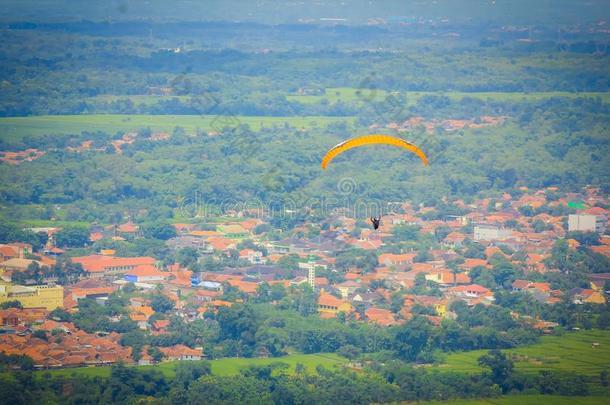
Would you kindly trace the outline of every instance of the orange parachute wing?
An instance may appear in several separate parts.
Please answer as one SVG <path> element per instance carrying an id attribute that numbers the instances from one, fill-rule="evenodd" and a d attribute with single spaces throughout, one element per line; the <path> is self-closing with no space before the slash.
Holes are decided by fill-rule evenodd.
<path id="1" fill-rule="evenodd" d="M 388 135 L 378 134 L 371 134 L 358 137 L 342 142 L 330 149 L 323 158 L 321 164 L 322 169 L 326 169 L 329 163 L 337 156 L 350 149 L 371 144 L 385 144 L 403 148 L 416 154 L 427 167 L 428 163 L 428 159 L 425 153 L 415 145 L 402 139 Z"/>

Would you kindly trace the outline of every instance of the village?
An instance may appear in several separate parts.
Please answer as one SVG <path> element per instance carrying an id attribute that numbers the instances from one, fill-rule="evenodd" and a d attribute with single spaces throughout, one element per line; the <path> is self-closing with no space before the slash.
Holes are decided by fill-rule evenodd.
<path id="1" fill-rule="evenodd" d="M 202 347 L 180 344 L 144 349 L 135 361 L 130 346 L 121 345 L 121 332 L 79 329 L 62 315 L 79 313 L 79 305 L 93 301 L 104 306 L 117 291 L 129 292 L 128 304 L 124 309 L 139 330 L 157 337 L 169 333 L 170 317 L 176 316 L 186 323 L 206 318 L 207 314 L 266 295 L 272 296 L 266 302 L 275 306 L 285 291 L 300 289 L 315 294 L 317 316 L 389 327 L 401 324 L 421 313 L 433 324 L 440 325 L 443 319 L 456 319 L 450 307 L 459 300 L 469 306 L 496 306 L 493 289 L 472 281 L 493 270 L 496 262 L 508 263 L 520 276 L 504 285 L 514 294 L 528 293 L 539 303 L 551 305 L 566 301 L 576 304 L 605 304 L 610 273 L 590 274 L 588 287 L 553 288 L 552 283 L 539 281 L 541 275 L 561 271 L 552 266 L 552 252 L 558 241 L 564 240 L 569 250 L 581 249 L 581 242 L 567 235 L 597 235 L 598 241 L 588 249 L 610 258 L 610 237 L 606 234 L 608 226 L 608 198 L 590 186 L 579 193 L 561 193 L 556 187 L 537 190 L 520 189 L 519 197 L 506 193 L 498 200 L 480 199 L 469 205 L 460 200 L 446 203 L 466 213 L 462 215 L 435 215 L 435 207 L 413 206 L 405 201 L 396 212 L 382 216 L 380 230 L 374 231 L 365 221 L 336 213 L 322 227 L 308 223 L 278 235 L 256 208 L 233 213 L 211 227 L 196 223 L 174 223 L 176 235 L 165 242 L 173 252 L 189 252 L 197 266 L 177 262 L 168 264 L 151 257 L 119 257 L 114 249 L 104 249 L 84 256 L 56 246 L 53 237 L 61 227 L 37 228 L 33 231 L 48 233 L 48 242 L 42 251 L 34 252 L 31 245 L 18 240 L 0 246 L 0 349 L 6 355 L 26 355 L 40 369 L 105 365 L 121 362 L 144 365 L 169 360 L 196 360 L 208 357 Z M 125 241 L 143 237 L 136 222 L 129 220 L 119 225 L 91 225 L 89 236 L 90 243 L 102 240 Z M 53 266 L 67 257 L 77 273 L 62 283 L 56 276 L 45 273 L 35 281 L 22 275 L 37 269 Z M 541 333 L 550 333 L 559 324 L 543 319 L 536 319 L 514 312 L 513 317 L 525 319 Z M 424 236 L 431 242 L 429 251 L 407 250 L 404 241 Z M 350 261 L 340 256 L 352 251 L 361 252 L 360 260 Z M 109 317 L 109 322 L 123 322 L 121 314 Z M 232 267 L 222 266 L 231 258 Z M 373 258 L 372 264 L 361 257 Z"/>

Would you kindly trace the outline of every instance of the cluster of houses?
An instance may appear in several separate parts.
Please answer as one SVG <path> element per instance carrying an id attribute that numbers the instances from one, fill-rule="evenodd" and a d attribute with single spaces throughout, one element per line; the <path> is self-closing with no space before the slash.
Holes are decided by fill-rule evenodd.
<path id="1" fill-rule="evenodd" d="M 152 334 L 168 334 L 169 316 L 156 314 L 150 299 L 153 294 L 162 294 L 174 303 L 172 311 L 186 322 L 204 317 L 205 313 L 255 297 L 268 286 L 280 285 L 285 289 L 307 285 L 316 293 L 318 316 L 325 318 L 348 318 L 383 326 L 398 325 L 410 319 L 415 309 L 428 308 L 425 315 L 435 324 L 456 315 L 449 310 L 451 302 L 462 301 L 469 305 L 494 305 L 494 295 L 490 288 L 472 282 L 471 271 L 493 270 L 492 257 L 501 255 L 525 275 L 512 282 L 512 292 L 531 294 L 538 301 L 552 305 L 567 299 L 577 304 L 604 304 L 606 300 L 605 284 L 610 280 L 610 272 L 590 275 L 590 287 L 560 291 L 527 275 L 559 271 L 548 265 L 554 243 L 571 231 L 597 232 L 601 244 L 591 247 L 599 253 L 610 257 L 610 236 L 606 235 L 608 220 L 608 198 L 592 187 L 579 194 L 560 194 L 556 188 L 533 191 L 523 189 L 517 198 L 505 193 L 499 200 L 482 199 L 469 204 L 459 200 L 451 203 L 466 213 L 462 216 L 430 217 L 436 208 L 403 204 L 399 212 L 383 216 L 379 231 L 360 226 L 355 219 L 338 214 L 311 236 L 311 223 L 296 228 L 279 240 L 268 238 L 266 220 L 249 211 L 236 213 L 232 220 L 217 225 L 214 230 L 191 223 L 175 223 L 177 236 L 167 241 L 168 247 L 177 252 L 185 248 L 195 249 L 199 264 L 231 257 L 233 265 L 210 270 L 186 268 L 177 263 L 165 266 L 153 257 L 118 257 L 113 250 L 101 250 L 85 256 L 71 256 L 72 262 L 80 264 L 87 276 L 71 286 L 18 286 L 11 283 L 11 275 L 26 268 L 33 259 L 45 265 L 70 252 L 47 250 L 34 259 L 30 247 L 19 242 L 0 246 L 0 301 L 20 300 L 19 294 L 8 297 L 10 288 L 58 289 L 62 300 L 53 302 L 22 299 L 23 309 L 9 308 L 1 312 L 0 352 L 28 354 L 38 367 L 49 367 L 104 364 L 131 358 L 131 349 L 120 346 L 120 334 L 87 334 L 71 324 L 49 318 L 49 311 L 59 307 L 71 312 L 78 311 L 79 301 L 88 297 L 104 304 L 110 295 L 128 285 L 135 290 L 127 309 L 130 319 Z M 389 249 L 396 240 L 394 232 L 404 225 L 417 225 L 419 234 L 443 235 L 424 260 L 418 259 L 418 252 Z M 91 228 L 91 242 L 107 239 L 118 241 L 141 237 L 137 223 L 127 222 L 119 226 Z M 353 265 L 346 269 L 337 267 L 337 255 L 355 247 L 375 254 L 376 262 L 373 269 Z M 179 346 L 160 349 L 165 359 L 199 359 L 204 355 L 201 350 Z M 418 294 L 415 286 L 423 281 L 437 287 L 437 294 Z M 550 215 L 560 205 L 570 206 L 575 200 L 580 204 L 567 215 Z M 532 326 L 548 331 L 556 324 L 532 318 Z M 465 250 L 474 244 L 479 245 L 481 253 L 475 258 L 465 256 Z M 144 349 L 139 362 L 146 365 L 156 360 Z M 50 332 L 47 342 L 34 336 L 33 332 L 40 329 Z M 579 241 L 568 239 L 569 249 L 579 249 Z M 231 299 L 224 293 L 229 289 L 240 293 Z M 532 215 L 525 216 L 521 207 L 531 207 Z"/>
<path id="2" fill-rule="evenodd" d="M 420 127 L 424 128 L 427 133 L 432 133 L 438 128 L 447 131 L 454 131 L 471 128 L 474 129 L 502 125 L 508 117 L 504 116 L 482 116 L 473 120 L 465 119 L 449 119 L 439 120 L 435 119 L 427 121 L 422 117 L 412 117 L 403 122 L 391 122 L 384 127 L 390 129 L 400 132 L 412 131 Z M 375 124 L 370 127 L 371 131 L 381 129 L 379 125 Z"/>

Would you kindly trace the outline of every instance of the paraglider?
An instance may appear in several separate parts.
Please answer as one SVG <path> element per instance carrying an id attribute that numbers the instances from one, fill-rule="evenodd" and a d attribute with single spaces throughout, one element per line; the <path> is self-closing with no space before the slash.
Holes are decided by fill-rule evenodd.
<path id="1" fill-rule="evenodd" d="M 382 218 L 371 217 L 370 219 L 373 225 L 374 229 L 374 230 L 378 230 L 378 229 L 380 225 L 380 219 Z"/>
<path id="2" fill-rule="evenodd" d="M 330 149 L 323 158 L 321 164 L 322 169 L 326 169 L 329 163 L 338 155 L 350 149 L 362 146 L 374 144 L 385 144 L 400 147 L 415 153 L 422 161 L 424 165 L 428 165 L 428 159 L 424 152 L 415 145 L 402 139 L 388 135 L 376 134 L 365 135 L 342 142 Z"/>
<path id="3" fill-rule="evenodd" d="M 378 134 L 370 134 L 347 140 L 338 144 L 329 150 L 322 159 L 321 166 L 324 171 L 330 162 L 337 156 L 346 151 L 357 147 L 374 144 L 384 144 L 403 148 L 416 154 L 427 167 L 428 163 L 428 159 L 425 153 L 417 146 L 400 138 L 388 135 Z M 371 217 L 370 220 L 373 226 L 374 230 L 378 230 L 381 218 Z"/>

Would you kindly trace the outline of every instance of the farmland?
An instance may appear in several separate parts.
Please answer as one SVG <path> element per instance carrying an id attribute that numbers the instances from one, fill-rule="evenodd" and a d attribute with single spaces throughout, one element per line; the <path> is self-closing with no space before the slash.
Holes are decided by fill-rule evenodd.
<path id="1" fill-rule="evenodd" d="M 504 396 L 499 398 L 485 399 L 470 399 L 443 401 L 420 402 L 421 404 L 432 405 L 507 405 L 517 403 L 521 405 L 538 405 L 542 404 L 565 405 L 602 405 L 608 403 L 608 397 L 575 397 L 548 395 L 514 395 L 510 396 Z"/>
<path id="2" fill-rule="evenodd" d="M 247 124 L 254 130 L 268 127 L 288 125 L 299 128 L 307 128 L 327 125 L 334 122 L 350 121 L 354 118 L 323 117 L 319 116 L 297 117 L 238 116 L 188 115 L 131 115 L 109 114 L 93 114 L 89 115 L 67 115 L 0 118 L 0 136 L 4 141 L 15 142 L 25 137 L 33 137 L 47 135 L 79 134 L 84 131 L 89 132 L 101 131 L 109 133 L 135 131 L 139 129 L 148 127 L 155 131 L 171 131 L 177 127 L 181 127 L 188 133 L 195 133 L 199 130 L 204 131 L 218 131 L 225 127 L 233 127 L 243 124 Z"/>
<path id="3" fill-rule="evenodd" d="M 228 376 L 238 374 L 241 370 L 250 366 L 265 366 L 274 363 L 286 363 L 289 367 L 289 372 L 294 372 L 295 366 L 299 363 L 303 365 L 308 372 L 315 372 L 316 366 L 323 366 L 327 368 L 331 368 L 335 366 L 345 364 L 346 360 L 335 354 L 295 354 L 283 357 L 275 358 L 227 358 L 210 361 L 212 374 L 222 376 Z M 43 375 L 47 372 L 54 376 L 69 376 L 73 374 L 90 377 L 109 377 L 111 368 L 105 367 L 93 367 L 38 371 L 39 375 Z M 171 361 L 152 366 L 140 366 L 139 369 L 153 369 L 161 372 L 167 377 L 172 379 L 175 374 L 175 369 L 178 361 Z"/>
<path id="4" fill-rule="evenodd" d="M 599 98 L 605 103 L 610 102 L 610 93 L 604 92 L 531 92 L 526 93 L 520 92 L 462 92 L 454 91 L 438 92 L 422 91 L 388 92 L 380 89 L 356 88 L 327 88 L 324 95 L 293 95 L 287 96 L 288 100 L 307 104 L 318 103 L 325 99 L 331 104 L 341 101 L 345 103 L 368 102 L 379 102 L 384 100 L 390 94 L 404 96 L 408 105 L 415 105 L 419 99 L 425 96 L 444 96 L 454 101 L 459 101 L 465 98 L 472 98 L 483 101 L 512 102 L 531 102 L 553 98 L 567 98 L 571 99 L 582 98 Z"/>
<path id="5" fill-rule="evenodd" d="M 568 371 L 589 376 L 598 376 L 600 371 L 609 369 L 610 359 L 610 331 L 594 330 L 568 333 L 563 336 L 544 336 L 541 343 L 505 351 L 512 354 L 516 370 L 531 373 L 543 370 Z M 448 355 L 444 363 L 438 366 L 438 369 L 472 373 L 482 371 L 477 362 L 478 358 L 487 352 L 483 350 L 477 350 L 452 354 Z M 593 347 L 593 343 L 599 343 L 599 347 Z"/>

